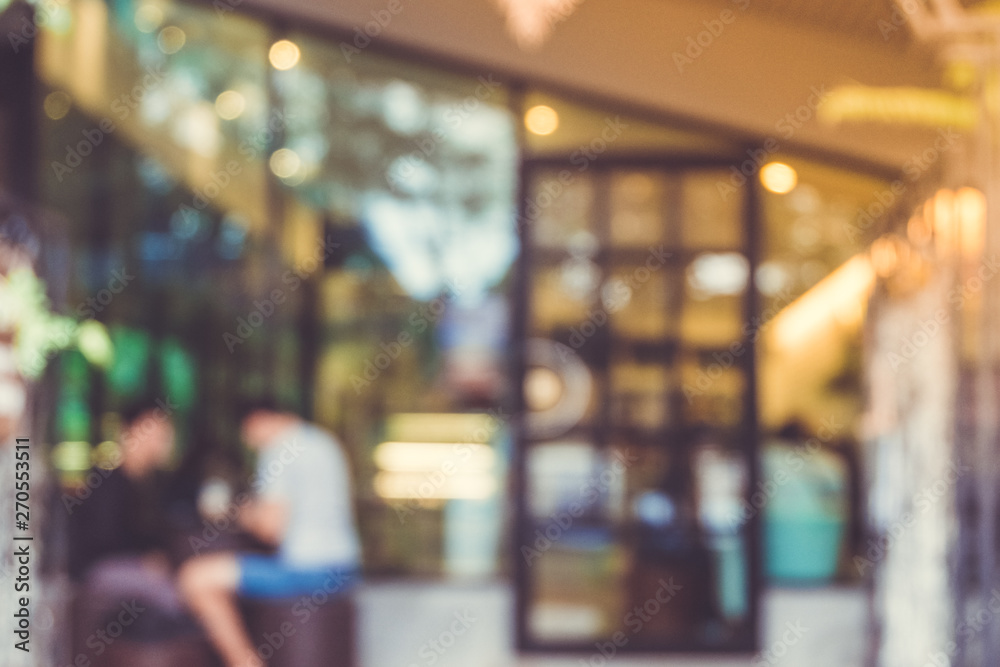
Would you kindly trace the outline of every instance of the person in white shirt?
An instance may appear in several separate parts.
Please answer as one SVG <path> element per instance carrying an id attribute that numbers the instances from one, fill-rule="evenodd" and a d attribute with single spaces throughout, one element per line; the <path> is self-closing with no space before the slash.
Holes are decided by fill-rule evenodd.
<path id="1" fill-rule="evenodd" d="M 350 473 L 341 446 L 333 436 L 293 414 L 277 410 L 272 404 L 263 401 L 245 412 L 241 434 L 249 447 L 258 451 L 257 470 L 250 482 L 256 497 L 240 509 L 239 520 L 242 526 L 258 538 L 277 547 L 274 555 L 218 553 L 196 557 L 181 567 L 179 587 L 187 603 L 201 623 L 228 667 L 255 667 L 264 664 L 249 637 L 238 610 L 235 598 L 285 598 L 325 590 L 328 594 L 346 591 L 356 581 L 360 560 L 360 546 L 353 512 Z"/>

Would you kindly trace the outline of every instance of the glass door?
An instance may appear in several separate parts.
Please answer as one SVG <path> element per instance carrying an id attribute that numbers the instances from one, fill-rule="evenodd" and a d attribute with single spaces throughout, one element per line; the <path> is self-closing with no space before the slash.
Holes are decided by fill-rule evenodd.
<path id="1" fill-rule="evenodd" d="M 522 395 L 523 417 L 516 468 L 520 488 L 516 540 L 519 644 L 523 650 L 591 650 L 605 655 L 630 650 L 746 650 L 753 647 L 756 624 L 755 518 L 746 503 L 755 479 L 752 463 L 756 429 L 753 390 L 753 240 L 748 219 L 754 208 L 745 187 L 732 188 L 725 168 L 614 159 L 579 170 L 554 161 L 529 161 L 525 167 L 521 265 Z"/>

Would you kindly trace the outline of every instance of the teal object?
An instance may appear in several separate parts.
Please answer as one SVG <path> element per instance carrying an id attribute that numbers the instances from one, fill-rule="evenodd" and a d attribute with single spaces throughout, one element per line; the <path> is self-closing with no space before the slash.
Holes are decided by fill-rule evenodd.
<path id="1" fill-rule="evenodd" d="M 769 490 L 767 503 L 764 509 L 763 536 L 765 571 L 768 578 L 775 582 L 805 585 L 825 584 L 835 575 L 845 533 L 848 513 L 846 466 L 840 457 L 816 447 L 811 451 L 782 444 L 773 444 L 764 450 L 762 469 L 764 484 Z"/>
<path id="2" fill-rule="evenodd" d="M 744 540 L 740 535 L 721 535 L 712 538 L 711 544 L 717 558 L 718 578 L 717 601 L 724 616 L 728 619 L 737 619 L 745 617 L 749 611 L 747 563 Z"/>
<path id="3" fill-rule="evenodd" d="M 764 524 L 764 534 L 766 573 L 769 579 L 786 583 L 817 584 L 827 582 L 835 575 L 846 523 L 842 518 L 825 518 L 820 517 L 786 518 L 766 517 Z"/>

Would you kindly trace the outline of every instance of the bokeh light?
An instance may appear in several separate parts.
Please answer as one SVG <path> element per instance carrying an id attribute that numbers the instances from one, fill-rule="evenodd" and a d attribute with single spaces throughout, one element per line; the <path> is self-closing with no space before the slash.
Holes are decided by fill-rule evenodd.
<path id="1" fill-rule="evenodd" d="M 546 136 L 555 132 L 559 125 L 559 117 L 557 112 L 551 107 L 544 105 L 538 105 L 531 108 L 526 112 L 524 121 L 527 129 L 534 134 L 542 136 Z"/>
<path id="2" fill-rule="evenodd" d="M 291 69 L 299 62 L 300 56 L 300 49 L 295 43 L 289 40 L 279 40 L 272 45 L 269 51 L 269 61 L 274 68 L 282 71 Z"/>
<path id="3" fill-rule="evenodd" d="M 139 6 L 136 11 L 134 17 L 134 23 L 139 31 L 145 33 L 151 33 L 157 30 L 162 24 L 164 20 L 164 14 L 162 10 L 158 5 L 150 3 L 146 3 Z"/>
<path id="4" fill-rule="evenodd" d="M 227 90 L 220 94 L 216 99 L 215 106 L 216 112 L 221 119 L 228 120 L 232 120 L 238 118 L 244 111 L 246 107 L 246 101 L 242 94 L 234 90 Z"/>
<path id="5" fill-rule="evenodd" d="M 287 148 L 283 148 L 276 151 L 271 156 L 269 163 L 271 171 L 280 178 L 291 178 L 297 173 L 301 165 L 301 160 L 298 154 Z"/>
<path id="6" fill-rule="evenodd" d="M 769 191 L 778 194 L 785 194 L 792 191 L 796 187 L 798 180 L 796 171 L 790 166 L 784 163 L 778 162 L 772 162 L 767 164 L 761 169 L 760 176 L 761 183 Z"/>
<path id="7" fill-rule="evenodd" d="M 174 54 L 181 50 L 186 42 L 186 35 L 182 29 L 176 26 L 169 26 L 160 31 L 158 38 L 158 45 L 161 51 L 168 55 Z"/>
<path id="8" fill-rule="evenodd" d="M 58 120 L 66 116 L 72 105 L 72 99 L 66 92 L 60 91 L 55 91 L 46 96 L 43 103 L 43 108 L 46 115 L 51 119 Z"/>

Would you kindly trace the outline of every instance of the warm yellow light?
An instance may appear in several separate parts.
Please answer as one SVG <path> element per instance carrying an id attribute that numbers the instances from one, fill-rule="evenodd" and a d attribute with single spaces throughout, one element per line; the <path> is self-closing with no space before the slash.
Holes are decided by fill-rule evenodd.
<path id="1" fill-rule="evenodd" d="M 969 187 L 964 187 L 957 192 L 955 198 L 956 208 L 959 225 L 960 241 L 963 254 L 973 258 L 983 248 L 986 220 L 986 199 L 984 194 L 975 188 Z"/>
<path id="2" fill-rule="evenodd" d="M 559 401 L 563 394 L 563 381 L 555 371 L 546 367 L 535 367 L 528 371 L 525 378 L 524 389 L 526 403 L 531 410 L 541 411 L 553 408 Z"/>
<path id="3" fill-rule="evenodd" d="M 381 472 L 376 474 L 373 482 L 374 490 L 379 497 L 386 499 L 482 499 L 490 497 L 496 492 L 498 485 L 495 477 L 485 474 L 477 474 L 436 477 L 423 473 Z"/>
<path id="4" fill-rule="evenodd" d="M 885 278 L 893 274 L 900 263 L 901 259 L 900 244 L 898 238 L 892 235 L 884 235 L 873 242 L 870 250 L 871 262 L 876 274 L 880 277 Z"/>
<path id="5" fill-rule="evenodd" d="M 455 442 L 488 443 L 502 426 L 502 415 L 495 416 L 487 413 L 394 413 L 387 418 L 385 426 L 385 440 L 398 440 L 428 442 Z"/>
<path id="6" fill-rule="evenodd" d="M 819 332 L 830 327 L 831 320 L 843 319 L 845 315 L 859 312 L 858 305 L 866 302 L 876 276 L 867 254 L 857 254 L 842 265 L 793 302 L 774 318 L 774 339 L 778 346 L 784 348 L 796 347 L 808 342 Z"/>
<path id="7" fill-rule="evenodd" d="M 53 465 L 59 470 L 65 472 L 76 472 L 89 470 L 91 466 L 91 448 L 89 443 L 84 441 L 65 441 L 57 444 L 53 449 L 52 456 Z"/>
<path id="8" fill-rule="evenodd" d="M 760 181 L 767 190 L 777 194 L 784 194 L 792 191 L 797 186 L 797 173 L 792 167 L 784 163 L 778 162 L 771 162 L 763 166 L 760 172 Z"/>
<path id="9" fill-rule="evenodd" d="M 114 360 L 114 347 L 105 325 L 94 319 L 87 319 L 78 326 L 76 334 L 77 340 L 77 346 L 82 355 L 91 363 L 102 368 L 108 368 Z"/>
<path id="10" fill-rule="evenodd" d="M 232 90 L 226 90 L 217 97 L 215 104 L 216 112 L 221 119 L 228 120 L 232 120 L 239 117 L 244 111 L 246 106 L 245 98 L 239 92 Z"/>
<path id="11" fill-rule="evenodd" d="M 291 69 L 299 62 L 301 53 L 299 47 L 293 42 L 289 40 L 279 40 L 272 45 L 269 51 L 269 60 L 272 66 L 277 69 L 282 71 Z"/>
<path id="12" fill-rule="evenodd" d="M 158 45 L 161 51 L 168 55 L 174 54 L 181 50 L 186 42 L 186 35 L 183 30 L 175 26 L 169 26 L 160 31 L 158 38 Z"/>
<path id="13" fill-rule="evenodd" d="M 382 443 L 377 446 L 373 455 L 376 464 L 381 470 L 400 472 L 425 472 L 442 471 L 446 474 L 491 471 L 495 465 L 496 457 L 494 450 L 486 445 L 473 443 L 413 442 L 392 441 Z"/>
<path id="14" fill-rule="evenodd" d="M 147 3 L 140 6 L 136 11 L 134 15 L 134 23 L 139 31 L 145 33 L 151 33 L 158 29 L 163 22 L 164 15 L 162 10 L 158 5 Z"/>
<path id="15" fill-rule="evenodd" d="M 270 168 L 273 173 L 280 178 L 290 178 L 295 175 L 301 165 L 301 160 L 297 153 L 287 148 L 282 148 L 274 152 L 269 161 Z"/>
<path id="16" fill-rule="evenodd" d="M 951 244 L 955 237 L 954 223 L 955 219 L 955 202 L 954 193 L 948 189 L 940 189 L 931 201 L 932 218 L 935 234 L 941 241 L 943 245 L 947 246 Z"/>
<path id="17" fill-rule="evenodd" d="M 526 112 L 524 121 L 527 129 L 534 134 L 542 136 L 546 136 L 555 132 L 559 125 L 559 117 L 557 112 L 551 107 L 544 105 L 538 105 L 531 108 Z"/>
<path id="18" fill-rule="evenodd" d="M 818 118 L 824 123 L 835 124 L 851 121 L 877 121 L 887 123 L 934 127 L 956 126 L 960 129 L 972 129 L 979 121 L 980 111 L 975 99 L 968 95 L 943 90 L 909 87 L 871 87 L 856 85 L 839 86 L 826 94 L 818 108 Z"/>
<path id="19" fill-rule="evenodd" d="M 907 236 L 912 244 L 919 246 L 923 246 L 930 242 L 932 238 L 932 230 L 924 217 L 920 212 L 916 212 L 909 220 L 907 224 Z"/>
<path id="20" fill-rule="evenodd" d="M 43 108 L 47 117 L 54 120 L 58 120 L 66 116 L 72 105 L 71 97 L 65 92 L 61 91 L 55 91 L 46 96 L 43 103 Z"/>
<path id="21" fill-rule="evenodd" d="M 94 465 L 106 470 L 111 470 L 120 466 L 122 461 L 122 453 L 120 445 L 113 441 L 106 441 L 101 443 L 91 451 L 91 458 Z"/>

